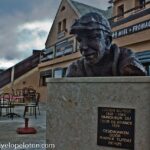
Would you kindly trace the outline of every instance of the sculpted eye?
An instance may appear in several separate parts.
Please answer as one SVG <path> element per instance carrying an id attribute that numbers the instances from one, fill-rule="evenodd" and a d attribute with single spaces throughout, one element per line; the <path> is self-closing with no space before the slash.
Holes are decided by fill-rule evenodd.
<path id="1" fill-rule="evenodd" d="M 101 38 L 102 37 L 98 36 L 94 39 L 96 39 L 100 40 Z"/>
<path id="2" fill-rule="evenodd" d="M 100 39 L 101 39 L 101 34 L 96 34 L 97 38 Z"/>
<path id="3" fill-rule="evenodd" d="M 101 35 L 99 34 L 94 34 L 96 35 L 89 36 L 89 39 L 94 40 L 101 39 Z"/>

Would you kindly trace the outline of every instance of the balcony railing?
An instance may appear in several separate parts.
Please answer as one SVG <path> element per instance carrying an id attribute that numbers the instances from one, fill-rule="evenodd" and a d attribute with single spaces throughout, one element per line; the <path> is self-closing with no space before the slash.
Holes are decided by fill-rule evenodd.
<path id="1" fill-rule="evenodd" d="M 65 37 L 66 33 L 66 31 L 63 31 L 57 34 L 57 39 L 61 39 L 61 38 Z"/>
<path id="2" fill-rule="evenodd" d="M 67 38 L 63 40 L 58 42 L 54 45 L 48 48 L 43 51 L 43 55 L 41 57 L 41 62 L 49 61 L 49 60 L 64 56 L 65 55 L 71 54 L 72 53 L 76 51 L 76 41 L 74 37 L 70 37 L 68 38 Z"/>

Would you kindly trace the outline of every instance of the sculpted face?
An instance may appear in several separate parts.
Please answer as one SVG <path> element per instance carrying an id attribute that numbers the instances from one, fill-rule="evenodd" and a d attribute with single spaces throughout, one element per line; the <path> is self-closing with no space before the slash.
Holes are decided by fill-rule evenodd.
<path id="1" fill-rule="evenodd" d="M 103 58 L 106 48 L 106 44 L 105 39 L 104 32 L 100 30 L 94 30 L 90 31 L 86 30 L 87 31 L 79 31 L 81 32 L 77 33 L 77 37 L 76 37 L 78 41 L 80 44 L 80 51 L 83 57 L 85 57 L 85 61 L 86 60 L 88 64 L 92 65 L 96 64 Z"/>

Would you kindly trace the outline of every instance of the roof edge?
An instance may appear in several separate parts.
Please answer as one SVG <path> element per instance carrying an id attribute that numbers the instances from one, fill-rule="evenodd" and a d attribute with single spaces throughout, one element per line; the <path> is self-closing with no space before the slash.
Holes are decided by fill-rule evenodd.
<path id="1" fill-rule="evenodd" d="M 64 0 L 61 0 L 60 4 L 59 5 L 58 9 L 55 16 L 51 27 L 48 35 L 45 43 L 45 48 L 48 41 L 48 38 L 50 34 L 53 27 L 54 23 L 56 19 L 56 17 L 60 8 L 60 7 L 62 4 Z M 71 1 L 72 0 L 66 0 L 68 3 L 73 9 L 77 16 L 81 17 L 80 13 L 78 11 L 74 6 Z"/>
<path id="2" fill-rule="evenodd" d="M 46 46 L 47 41 L 48 43 L 48 38 L 52 30 L 54 23 L 56 19 L 56 17 L 60 8 L 60 7 L 62 4 L 64 0 L 61 0 L 61 1 L 59 5 L 58 9 L 56 13 L 51 27 L 48 35 L 45 43 L 45 48 Z M 67 0 L 67 1 L 68 1 L 69 0 Z"/>
<path id="3" fill-rule="evenodd" d="M 81 15 L 74 5 L 73 6 L 72 0 L 67 0 L 67 1 L 73 9 L 77 15 L 77 16 L 81 17 Z"/>

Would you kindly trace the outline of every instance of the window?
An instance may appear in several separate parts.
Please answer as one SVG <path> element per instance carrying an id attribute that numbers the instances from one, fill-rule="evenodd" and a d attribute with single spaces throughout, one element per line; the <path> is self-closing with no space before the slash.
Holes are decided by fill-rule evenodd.
<path id="1" fill-rule="evenodd" d="M 120 16 L 124 16 L 124 5 L 120 5 L 119 7 L 118 5 L 118 15 Z"/>
<path id="2" fill-rule="evenodd" d="M 66 24 L 67 22 L 65 18 L 63 21 L 58 23 L 58 33 L 63 32 L 61 31 L 66 31 Z"/>
<path id="3" fill-rule="evenodd" d="M 44 49 L 42 54 L 41 57 L 40 61 L 42 62 L 50 60 L 54 58 L 54 54 L 55 48 L 53 45 L 52 47 L 50 47 L 46 49 Z"/>
<path id="4" fill-rule="evenodd" d="M 63 7 L 62 5 L 61 12 L 65 10 L 66 9 L 64 5 Z"/>
<path id="5" fill-rule="evenodd" d="M 146 70 L 147 70 L 147 75 L 150 76 L 150 65 L 149 64 L 147 65 L 142 64 L 144 65 Z"/>
<path id="6" fill-rule="evenodd" d="M 42 76 L 41 80 L 42 80 L 40 85 L 45 86 L 46 86 L 46 76 Z"/>
<path id="7" fill-rule="evenodd" d="M 60 78 L 65 77 L 66 72 L 67 68 L 56 68 L 54 71 L 54 78 Z"/>
<path id="8" fill-rule="evenodd" d="M 139 0 L 140 5 L 141 7 L 145 7 L 145 0 Z"/>
<path id="9" fill-rule="evenodd" d="M 56 47 L 55 56 L 58 57 L 69 54 L 73 52 L 73 47 L 74 41 L 72 40 L 67 40 L 69 39 L 62 41 L 56 44 Z"/>
<path id="10" fill-rule="evenodd" d="M 135 0 L 135 7 L 145 7 L 145 0 Z"/>
<path id="11" fill-rule="evenodd" d="M 58 57 L 63 56 L 64 52 L 61 48 L 57 48 L 56 51 L 55 56 Z"/>
<path id="12" fill-rule="evenodd" d="M 63 69 L 61 68 L 59 69 L 55 69 L 54 72 L 54 78 L 62 78 L 63 74 Z"/>
<path id="13" fill-rule="evenodd" d="M 65 77 L 67 69 L 67 67 L 65 68 L 63 68 L 63 77 Z"/>
<path id="14" fill-rule="evenodd" d="M 69 54 L 73 52 L 73 45 L 69 45 L 65 47 L 64 54 L 65 55 Z"/>
<path id="15" fill-rule="evenodd" d="M 74 40 L 72 39 L 68 39 L 68 40 L 65 46 L 64 51 L 64 55 L 65 55 L 69 54 L 73 52 L 73 48 Z"/>
<path id="16" fill-rule="evenodd" d="M 63 48 L 66 42 L 66 40 L 61 42 L 60 42 L 56 44 L 56 47 L 55 56 L 58 57 L 62 56 L 64 52 L 63 51 L 64 48 Z"/>
<path id="17" fill-rule="evenodd" d="M 40 86 L 46 86 L 47 85 L 46 80 L 47 78 L 51 78 L 52 76 L 52 70 L 46 70 L 48 71 L 44 71 L 40 72 Z"/>
<path id="18" fill-rule="evenodd" d="M 61 22 L 59 22 L 58 25 L 58 33 L 62 32 L 61 31 Z"/>
<path id="19" fill-rule="evenodd" d="M 66 31 L 66 19 L 64 19 L 63 22 L 63 31 Z"/>
<path id="20" fill-rule="evenodd" d="M 53 59 L 54 57 L 54 55 L 55 47 L 53 46 L 51 47 L 46 50 L 47 52 L 47 58 L 49 59 Z"/>
<path id="21" fill-rule="evenodd" d="M 148 75 L 150 76 L 150 66 L 149 64 L 147 71 L 148 71 Z"/>

